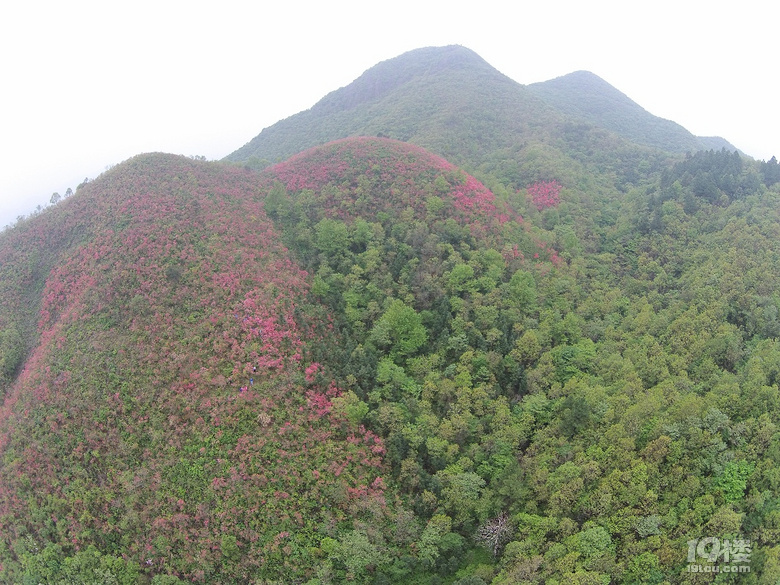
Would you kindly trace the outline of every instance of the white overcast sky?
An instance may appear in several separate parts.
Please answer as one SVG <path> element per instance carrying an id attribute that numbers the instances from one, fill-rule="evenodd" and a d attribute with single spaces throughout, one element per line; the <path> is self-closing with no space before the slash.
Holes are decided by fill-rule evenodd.
<path id="1" fill-rule="evenodd" d="M 777 35 L 780 1 L 661 0 L 642 2 L 590 0 L 436 2 L 397 0 L 391 2 L 295 1 L 262 2 L 137 0 L 132 2 L 45 1 L 3 2 L 0 11 L 0 227 L 65 190 L 140 152 L 160 151 L 218 159 L 239 148 L 267 126 L 314 105 L 324 94 L 348 84 L 376 63 L 418 47 L 458 44 L 471 48 L 504 74 L 525 85 L 584 69 L 597 74 L 655 115 L 676 121 L 697 135 L 720 135 L 756 159 L 780 156 L 780 90 Z"/>

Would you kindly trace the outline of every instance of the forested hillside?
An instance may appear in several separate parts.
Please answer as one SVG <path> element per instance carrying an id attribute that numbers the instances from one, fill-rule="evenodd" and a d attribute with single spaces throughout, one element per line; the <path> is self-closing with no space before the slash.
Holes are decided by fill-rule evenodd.
<path id="1" fill-rule="evenodd" d="M 306 149 L 349 136 L 374 136 L 394 138 L 421 146 L 443 157 L 486 182 L 496 175 L 508 180 L 518 189 L 535 180 L 550 180 L 561 173 L 579 182 L 622 189 L 647 173 L 659 170 L 668 160 L 668 153 L 628 140 L 604 125 L 595 124 L 543 100 L 534 91 L 508 78 L 464 46 L 420 48 L 376 65 L 352 83 L 326 96 L 309 110 L 296 114 L 265 129 L 249 143 L 226 157 L 226 161 L 260 170 Z M 651 131 L 646 119 L 638 122 L 639 130 Z"/>
<path id="2" fill-rule="evenodd" d="M 0 582 L 135 583 L 142 575 L 177 575 L 193 581 L 245 582 L 250 578 L 305 575 L 315 564 L 309 549 L 320 544 L 319 528 L 383 508 L 383 441 L 364 427 L 342 425 L 329 415 L 329 399 L 341 392 L 310 358 L 309 343 L 333 327 L 329 316 L 307 301 L 308 277 L 291 260 L 261 208 L 256 177 L 241 170 L 164 155 L 147 155 L 130 160 L 81 189 L 75 196 L 20 228 L 3 234 L 3 280 L 10 300 L 39 306 L 37 332 L 25 345 L 33 348 L 11 374 L 15 381 L 6 386 L 0 422 Z M 59 228 L 79 235 L 53 264 L 45 260 L 52 234 Z M 26 315 L 11 308 L 2 312 L 4 341 L 14 331 L 27 332 Z"/>
<path id="3" fill-rule="evenodd" d="M 675 122 L 656 117 L 645 110 L 625 95 L 594 74 L 586 71 L 578 71 L 555 79 L 529 85 L 528 90 L 568 115 L 572 115 L 616 133 L 633 142 L 673 152 L 683 153 L 702 150 L 727 148 L 732 151 L 737 149 L 724 139 L 717 137 L 697 137 Z"/>
<path id="4" fill-rule="evenodd" d="M 570 119 L 533 96 L 518 98 L 517 86 L 463 47 L 419 52 L 417 60 L 388 61 L 303 114 L 256 141 L 291 151 L 262 163 L 245 153 L 230 164 L 159 154 L 139 155 L 81 186 L 74 195 L 0 235 L 0 583 L 231 583 L 480 585 L 598 583 L 777 583 L 780 572 L 780 164 L 754 161 L 727 149 L 675 154 L 633 143 L 600 127 Z M 747 544 L 748 556 L 714 559 L 750 570 L 737 575 L 691 572 L 701 538 Z M 422 88 L 476 77 L 484 80 L 441 104 Z M 398 137 L 344 137 L 363 124 L 376 124 Z M 344 136 L 327 142 L 313 117 L 316 109 Z M 297 152 L 308 132 L 327 143 Z M 416 91 L 421 111 L 404 107 Z M 519 116 L 510 128 L 502 121 L 510 110 Z M 396 123 L 402 110 L 413 133 Z"/>
<path id="5" fill-rule="evenodd" d="M 315 289 L 335 314 L 343 314 L 341 356 L 332 355 L 347 389 L 352 415 L 384 437 L 395 486 L 417 516 L 443 523 L 454 536 L 442 541 L 441 557 L 427 566 L 440 578 L 475 583 L 696 582 L 686 570 L 687 542 L 703 534 L 740 535 L 755 542 L 752 579 L 768 583 L 780 577 L 780 558 L 774 534 L 778 391 L 774 371 L 778 359 L 777 278 L 778 188 L 768 190 L 762 174 L 773 165 L 750 163 L 733 153 L 703 152 L 673 165 L 659 181 L 631 191 L 627 196 L 594 200 L 556 183 L 534 184 L 508 197 L 512 218 L 484 237 L 480 229 L 455 234 L 430 211 L 441 206 L 436 195 L 425 197 L 425 210 L 409 206 L 401 214 L 361 205 L 360 188 L 350 194 L 352 169 L 375 168 L 377 142 L 337 144 L 296 159 L 296 169 L 313 167 L 327 151 L 351 162 L 345 179 L 324 173 L 314 183 L 298 184 L 286 164 L 268 169 L 276 180 L 270 212 L 316 283 Z M 416 574 L 388 556 L 376 558 L 375 578 L 404 582 Z M 479 542 L 495 554 L 495 561 L 476 558 L 465 567 L 445 562 L 449 542 L 459 556 Z M 369 170 L 362 188 L 378 194 L 387 189 Z M 385 540 L 376 537 L 373 550 L 390 552 Z M 358 146 L 367 162 L 355 157 Z"/>

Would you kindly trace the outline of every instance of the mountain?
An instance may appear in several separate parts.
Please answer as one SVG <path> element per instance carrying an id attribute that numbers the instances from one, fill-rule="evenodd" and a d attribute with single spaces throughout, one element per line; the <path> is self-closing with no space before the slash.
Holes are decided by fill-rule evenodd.
<path id="1" fill-rule="evenodd" d="M 568 175 L 567 183 L 602 181 L 609 172 L 616 176 L 609 188 L 621 188 L 637 180 L 636 165 L 640 158 L 658 165 L 665 155 L 634 145 L 607 131 L 565 115 L 524 87 L 503 75 L 470 50 L 460 46 L 418 49 L 381 63 L 367 71 L 353 83 L 326 96 L 311 108 L 266 128 L 248 144 L 226 157 L 226 161 L 262 168 L 311 147 L 349 136 L 384 136 L 417 144 L 461 166 L 470 172 L 498 176 L 514 188 L 522 188 L 535 181 Z"/>
<path id="2" fill-rule="evenodd" d="M 703 150 L 727 148 L 732 151 L 737 149 L 720 137 L 706 138 L 696 137 L 678 124 L 652 115 L 625 95 L 594 74 L 586 71 L 578 71 L 552 80 L 529 85 L 527 89 L 537 96 L 566 114 L 586 121 L 611 131 L 633 142 L 661 149 L 666 151 L 683 153 Z"/>
<path id="3" fill-rule="evenodd" d="M 224 160 L 259 169 L 311 147 L 349 136 L 384 136 L 417 144 L 447 159 L 482 178 L 499 177 L 507 188 L 523 188 L 538 180 L 558 179 L 566 184 L 600 183 L 602 189 L 623 191 L 642 180 L 637 167 L 649 167 L 643 172 L 658 172 L 670 157 L 683 152 L 700 150 L 706 145 L 677 124 L 652 116 L 615 89 L 591 74 L 580 73 L 542 84 L 523 86 L 506 77 L 469 49 L 459 46 L 420 48 L 374 66 L 349 85 L 327 95 L 313 107 L 270 126 Z"/>
<path id="4" fill-rule="evenodd" d="M 0 581 L 20 583 L 19 560 L 41 580 L 71 578 L 80 583 L 90 571 L 112 570 L 122 582 L 134 582 L 142 570 L 179 575 L 194 580 L 217 577 L 222 583 L 248 572 L 271 575 L 302 570 L 282 549 L 314 545 L 301 531 L 294 543 L 285 536 L 302 528 L 342 520 L 350 506 L 366 504 L 381 493 L 381 440 L 363 429 L 338 428 L 327 412 L 334 392 L 307 350 L 313 339 L 327 334 L 326 316 L 307 300 L 308 276 L 295 265 L 261 207 L 256 176 L 243 170 L 156 153 L 131 159 L 83 187 L 73 197 L 0 238 L 4 300 L 0 321 L 3 338 L 24 339 L 23 360 L 6 369 L 14 382 L 6 385 L 0 420 Z"/>
<path id="5" fill-rule="evenodd" d="M 309 110 L 299 113 L 268 128 L 247 144 L 227 157 L 228 161 L 264 160 L 278 162 L 309 147 L 349 136 L 362 135 L 384 136 L 417 144 L 448 158 L 466 148 L 472 152 L 487 153 L 504 144 L 505 140 L 493 131 L 496 125 L 509 122 L 512 134 L 520 135 L 550 123 L 553 111 L 531 95 L 521 86 L 496 70 L 471 50 L 460 46 L 421 48 L 381 63 L 370 69 L 351 84 L 327 95 Z"/>
<path id="6" fill-rule="evenodd" d="M 384 440 L 365 426 L 365 404 L 353 390 L 367 392 L 379 355 L 392 370 L 416 353 L 438 319 L 427 313 L 443 300 L 438 284 L 411 306 L 402 300 L 404 283 L 440 278 L 445 251 L 435 246 L 482 246 L 510 228 L 517 233 L 506 254 L 552 254 L 521 227 L 521 220 L 480 183 L 446 161 L 417 147 L 388 139 L 344 140 L 303 153 L 258 175 L 241 168 L 161 154 L 140 155 L 111 169 L 54 207 L 0 235 L 2 404 L 0 427 L 0 579 L 6 582 L 97 579 L 101 575 L 129 584 L 150 579 L 234 582 L 263 578 L 300 582 L 313 574 L 329 541 L 334 564 L 361 574 L 341 547 L 370 533 L 390 534 L 396 518 L 407 518 L 409 540 L 390 540 L 382 547 L 392 555 L 411 554 L 422 530 L 393 487 L 385 496 L 389 475 Z M 365 280 L 366 302 L 344 291 L 343 263 L 361 256 L 351 278 Z M 418 227 L 404 232 L 402 222 L 411 222 Z M 360 533 L 348 528 L 360 518 Z"/>
<path id="7" fill-rule="evenodd" d="M 780 167 L 721 149 L 680 156 L 633 143 L 597 125 L 567 116 L 494 71 L 469 51 L 454 47 L 385 63 L 379 69 L 406 63 L 407 79 L 367 78 L 360 91 L 336 92 L 325 103 L 332 113 L 311 122 L 312 132 L 334 117 L 385 105 L 392 95 L 410 123 L 388 116 L 386 131 L 418 130 L 474 167 L 477 174 L 414 142 L 375 136 L 341 137 L 271 164 L 209 162 L 159 153 L 138 155 L 79 187 L 76 193 L 0 234 L 0 582 L 174 585 L 185 583 L 397 584 L 692 583 L 691 572 L 725 572 L 725 560 L 760 583 L 780 580 L 777 528 L 780 455 Z M 413 84 L 419 104 L 434 106 L 440 86 L 485 102 L 445 102 L 463 114 L 427 126 L 412 116 Z M 502 125 L 520 107 L 537 114 L 502 131 Z"/>
<path id="8" fill-rule="evenodd" d="M 718 151 L 724 149 L 730 152 L 734 152 L 736 151 L 742 153 L 739 149 L 723 138 L 718 136 L 706 137 L 699 136 L 697 138 L 701 144 L 702 150 L 713 150 Z"/>

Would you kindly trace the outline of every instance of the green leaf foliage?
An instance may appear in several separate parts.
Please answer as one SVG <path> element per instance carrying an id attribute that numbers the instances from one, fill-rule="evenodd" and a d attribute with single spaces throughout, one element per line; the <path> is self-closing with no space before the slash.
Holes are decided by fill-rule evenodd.
<path id="1" fill-rule="evenodd" d="M 771 582 L 780 574 L 778 492 L 780 488 L 780 192 L 774 166 L 722 150 L 676 155 L 627 141 L 634 128 L 612 134 L 598 109 L 595 124 L 572 118 L 497 73 L 467 50 L 453 48 L 386 63 L 284 126 L 310 129 L 306 136 L 272 130 L 246 147 L 256 158 L 238 166 L 157 154 L 134 157 L 0 237 L 0 583 L 494 583 L 693 583 L 701 580 L 687 570 L 688 541 L 701 538 L 748 539 L 754 545 L 748 582 Z M 364 129 L 414 141 L 366 137 L 337 140 L 300 153 L 304 141 L 318 143 L 335 128 L 339 137 Z M 418 144 L 463 162 L 480 180 Z"/>

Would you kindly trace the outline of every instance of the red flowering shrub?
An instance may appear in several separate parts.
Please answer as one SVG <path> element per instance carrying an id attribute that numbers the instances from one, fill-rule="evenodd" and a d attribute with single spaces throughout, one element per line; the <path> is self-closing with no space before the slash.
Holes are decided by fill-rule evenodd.
<path id="1" fill-rule="evenodd" d="M 383 210 L 411 208 L 420 219 L 430 219 L 426 201 L 430 196 L 438 196 L 445 199 L 444 205 L 452 207 L 452 215 L 462 222 L 484 232 L 487 225 L 498 225 L 506 222 L 512 213 L 496 201 L 493 193 L 473 177 L 464 173 L 447 161 L 411 144 L 388 139 L 362 137 L 344 139 L 308 150 L 268 169 L 266 173 L 283 184 L 289 192 L 312 190 L 317 194 L 322 206 L 333 217 L 343 218 L 372 215 Z"/>
<path id="2" fill-rule="evenodd" d="M 558 258 L 514 214 L 477 180 L 423 149 L 387 139 L 350 139 L 309 151 L 258 175 L 242 169 L 165 155 L 142 155 L 116 167 L 9 236 L 13 245 L 0 245 L 0 329 L 16 319 L 27 334 L 29 354 L 0 406 L 0 581 L 22 582 L 20 546 L 38 550 L 46 563 L 96 551 L 149 576 L 168 574 L 199 582 L 285 581 L 312 578 L 329 540 L 347 537 L 358 523 L 375 533 L 389 533 L 391 520 L 404 509 L 393 472 L 408 439 L 386 434 L 392 410 L 374 418 L 369 412 L 383 396 L 417 400 L 437 385 L 420 380 L 427 350 L 453 324 L 445 283 L 456 266 L 470 262 L 458 293 L 463 304 L 473 292 L 499 303 L 502 282 L 521 265 L 549 268 Z M 491 325 L 497 316 L 476 306 L 474 320 L 485 343 L 513 347 L 513 329 Z M 431 439 L 428 467 L 459 450 Z M 396 558 L 414 553 L 413 541 L 391 545 Z M 349 569 L 333 556 L 344 579 Z M 419 358 L 413 374 L 405 363 Z M 473 372 L 482 377 L 490 361 Z"/>
<path id="3" fill-rule="evenodd" d="M 556 181 L 544 181 L 537 182 L 527 187 L 527 191 L 533 203 L 540 211 L 547 208 L 553 207 L 557 207 L 560 202 L 560 193 L 562 186 Z"/>
<path id="4" fill-rule="evenodd" d="M 310 556 L 321 540 L 318 526 L 343 520 L 357 500 L 375 501 L 382 495 L 382 440 L 362 429 L 346 429 L 330 420 L 330 399 L 338 393 L 312 384 L 328 375 L 304 357 L 309 344 L 326 330 L 307 301 L 308 275 L 293 263 L 256 197 L 256 176 L 239 169 L 164 155 L 146 155 L 118 166 L 57 208 L 78 205 L 91 221 L 61 263 L 46 276 L 41 295 L 38 344 L 0 410 L 0 551 L 14 550 L 22 539 L 30 539 L 41 549 L 51 542 L 69 556 L 93 546 L 104 554 L 120 555 L 148 574 L 176 574 L 193 581 L 226 581 L 244 576 L 279 579 L 315 566 Z M 7 557 L 0 557 L 0 581 L 12 580 Z"/>

